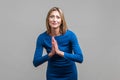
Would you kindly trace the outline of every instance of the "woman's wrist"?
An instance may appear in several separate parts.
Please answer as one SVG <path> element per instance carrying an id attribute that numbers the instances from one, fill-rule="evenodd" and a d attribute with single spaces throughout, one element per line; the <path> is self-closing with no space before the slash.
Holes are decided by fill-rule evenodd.
<path id="1" fill-rule="evenodd" d="M 64 52 L 59 50 L 55 53 L 57 54 L 58 54 L 58 55 L 63 57 L 64 56 Z M 51 51 L 48 55 L 50 57 L 52 57 L 54 55 Z"/>
<path id="2" fill-rule="evenodd" d="M 59 51 L 58 54 L 59 55 L 63 57 L 64 56 L 64 52 L 63 51 Z"/>
<path id="3" fill-rule="evenodd" d="M 52 55 L 54 54 L 50 52 L 48 55 L 50 57 L 54 56 Z"/>

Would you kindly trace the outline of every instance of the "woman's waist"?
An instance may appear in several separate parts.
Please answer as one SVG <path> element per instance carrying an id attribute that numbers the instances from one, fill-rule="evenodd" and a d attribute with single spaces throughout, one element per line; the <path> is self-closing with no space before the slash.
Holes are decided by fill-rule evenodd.
<path id="1" fill-rule="evenodd" d="M 62 59 L 60 60 L 53 60 L 55 61 L 51 60 L 53 61 L 49 60 L 48 62 L 48 66 L 53 67 L 67 67 L 75 65 L 75 62 L 74 62 L 70 60 L 66 60 Z"/>
<path id="2" fill-rule="evenodd" d="M 63 57 L 54 57 L 48 60 L 48 65 L 51 66 L 61 67 L 74 65 L 74 62 L 68 59 L 66 59 Z"/>
<path id="3" fill-rule="evenodd" d="M 69 73 L 73 73 L 71 72 L 76 71 L 76 67 L 75 63 L 65 64 L 54 64 L 48 63 L 47 71 L 51 73 L 53 73 L 58 74 L 56 73 L 61 74 L 63 74 L 66 73 L 64 74 Z"/>

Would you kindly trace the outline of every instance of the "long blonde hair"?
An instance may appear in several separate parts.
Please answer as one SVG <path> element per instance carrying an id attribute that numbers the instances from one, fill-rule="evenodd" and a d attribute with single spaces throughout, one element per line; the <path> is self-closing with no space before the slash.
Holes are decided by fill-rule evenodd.
<path id="1" fill-rule="evenodd" d="M 67 28 L 66 22 L 64 16 L 64 15 L 61 9 L 57 7 L 54 7 L 50 9 L 47 15 L 46 19 L 46 23 L 47 33 L 50 34 L 51 33 L 51 29 L 49 23 L 48 19 L 49 21 L 49 17 L 52 11 L 58 11 L 60 15 L 61 19 L 61 23 L 62 22 L 60 26 L 60 33 L 63 34 L 66 32 Z"/>

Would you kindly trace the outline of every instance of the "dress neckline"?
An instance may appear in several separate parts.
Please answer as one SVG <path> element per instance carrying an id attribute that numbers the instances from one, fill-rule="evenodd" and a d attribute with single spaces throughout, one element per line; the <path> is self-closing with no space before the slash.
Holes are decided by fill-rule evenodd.
<path id="1" fill-rule="evenodd" d="M 69 31 L 67 29 L 66 32 L 63 34 L 57 35 L 59 36 L 54 36 L 54 38 L 60 38 L 65 35 L 67 35 L 65 34 Z M 48 35 L 46 36 L 53 37 L 47 33 L 47 30 L 45 33 Z"/>

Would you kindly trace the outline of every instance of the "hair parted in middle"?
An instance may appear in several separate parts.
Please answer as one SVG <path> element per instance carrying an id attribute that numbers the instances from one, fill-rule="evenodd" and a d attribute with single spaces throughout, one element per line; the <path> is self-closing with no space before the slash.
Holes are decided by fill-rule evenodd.
<path id="1" fill-rule="evenodd" d="M 50 9 L 47 15 L 46 19 L 46 23 L 47 33 L 50 34 L 51 33 L 51 29 L 49 23 L 49 18 L 50 14 L 54 11 L 58 11 L 60 15 L 61 19 L 60 32 L 62 34 L 64 34 L 65 33 L 67 29 L 67 25 L 65 20 L 63 12 L 60 8 L 56 7 L 54 7 Z"/>

